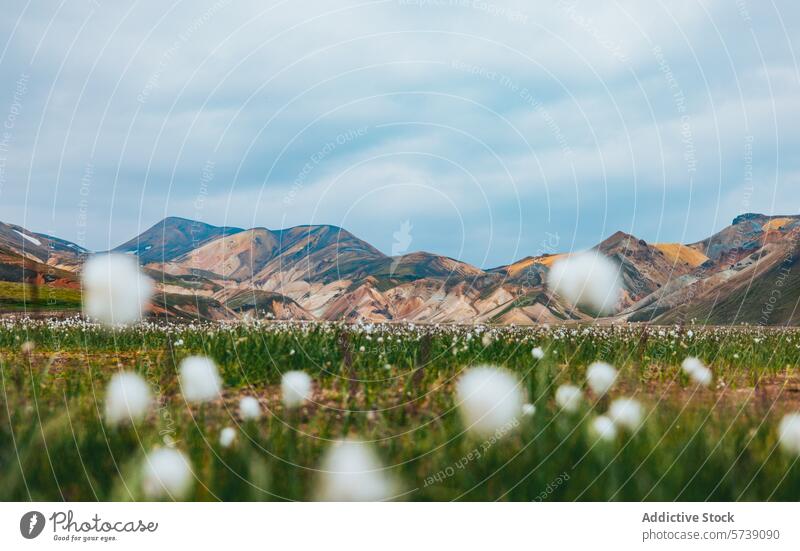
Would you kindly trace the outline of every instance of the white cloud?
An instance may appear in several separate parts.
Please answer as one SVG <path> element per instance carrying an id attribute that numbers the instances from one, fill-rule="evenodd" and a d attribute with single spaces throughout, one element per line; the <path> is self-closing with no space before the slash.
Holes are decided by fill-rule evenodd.
<path id="1" fill-rule="evenodd" d="M 128 238 L 136 226 L 148 226 L 164 214 L 197 215 L 218 223 L 271 226 L 322 221 L 356 227 L 367 240 L 381 242 L 395 221 L 386 210 L 420 219 L 415 245 L 471 260 L 508 261 L 509 251 L 535 251 L 545 229 L 585 247 L 607 230 L 641 227 L 666 239 L 678 239 L 690 208 L 719 213 L 718 227 L 730 221 L 740 188 L 745 138 L 753 136 L 753 176 L 786 194 L 797 170 L 798 70 L 780 23 L 792 31 L 800 24 L 795 5 L 743 14 L 741 4 L 687 0 L 666 5 L 628 1 L 605 4 L 567 0 L 551 4 L 520 1 L 364 2 L 242 2 L 210 1 L 170 6 L 149 2 L 120 9 L 106 4 L 35 5 L 26 10 L 0 68 L 3 81 L 11 84 L 24 72 L 31 75 L 4 175 L 0 218 L 74 237 L 81 200 L 89 201 L 91 229 L 87 246 L 101 248 Z M 290 209 L 282 202 L 311 157 L 342 133 L 368 126 L 367 134 L 344 144 L 307 171 Z M 689 184 L 682 116 L 688 115 L 697 167 Z M 200 173 L 213 161 L 214 181 L 203 183 Z M 93 166 L 91 191 L 84 197 L 86 166 Z M 7 37 L 17 22 L 11 16 L 0 22 Z M 194 204 L 201 193 L 208 193 L 199 212 Z"/>

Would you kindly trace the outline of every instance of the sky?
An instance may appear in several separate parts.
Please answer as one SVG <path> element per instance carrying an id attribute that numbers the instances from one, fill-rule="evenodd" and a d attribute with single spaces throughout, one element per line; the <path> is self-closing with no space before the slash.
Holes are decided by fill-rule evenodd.
<path id="1" fill-rule="evenodd" d="M 613 2 L 464 0 L 294 1 L 96 1 L 27 2 L 11 0 L 0 23 L 0 220 L 68 239 L 95 251 L 113 248 L 167 216 L 180 216 L 219 225 L 276 229 L 305 224 L 339 225 L 391 255 L 420 250 L 444 254 L 485 268 L 506 264 L 525 256 L 588 248 L 620 229 L 651 242 L 694 242 L 724 227 L 739 213 L 800 214 L 800 71 L 795 50 L 800 46 L 800 7 L 795 1 L 617 1 Z"/>

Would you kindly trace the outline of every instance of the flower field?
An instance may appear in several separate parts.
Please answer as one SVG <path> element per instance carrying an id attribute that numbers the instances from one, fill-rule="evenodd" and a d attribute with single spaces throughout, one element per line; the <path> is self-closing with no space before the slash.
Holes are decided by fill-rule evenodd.
<path id="1" fill-rule="evenodd" d="M 229 324 L 140 324 L 114 330 L 74 318 L 57 321 L 0 321 L 0 497 L 4 500 L 282 500 L 341 499 L 585 501 L 608 500 L 798 500 L 800 493 L 800 400 L 800 329 L 611 326 L 508 327 L 257 322 Z"/>

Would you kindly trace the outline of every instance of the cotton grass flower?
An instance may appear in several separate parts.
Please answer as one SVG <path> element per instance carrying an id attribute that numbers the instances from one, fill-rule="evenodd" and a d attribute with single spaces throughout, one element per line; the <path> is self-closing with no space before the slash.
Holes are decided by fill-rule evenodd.
<path id="1" fill-rule="evenodd" d="M 708 386 L 712 381 L 713 375 L 710 369 L 700 360 L 694 357 L 687 357 L 682 363 L 682 369 L 694 383 L 703 386 Z"/>
<path id="2" fill-rule="evenodd" d="M 613 421 L 609 417 L 602 415 L 595 418 L 590 425 L 590 429 L 593 435 L 599 440 L 609 442 L 614 440 L 617 435 L 617 430 Z"/>
<path id="3" fill-rule="evenodd" d="M 283 374 L 281 381 L 281 386 L 283 402 L 286 408 L 295 408 L 302 405 L 312 397 L 312 381 L 310 376 L 302 371 L 290 371 Z"/>
<path id="4" fill-rule="evenodd" d="M 222 382 L 216 365 L 212 359 L 201 356 L 191 356 L 182 360 L 180 367 L 180 383 L 185 399 L 191 402 L 204 402 L 219 398 Z"/>
<path id="5" fill-rule="evenodd" d="M 323 460 L 318 478 L 315 499 L 319 501 L 347 501 L 362 502 L 387 500 L 396 494 L 396 487 L 393 481 L 383 472 L 381 463 L 370 448 L 364 443 L 352 439 L 335 443 L 328 449 Z"/>
<path id="6" fill-rule="evenodd" d="M 615 382 L 617 377 L 617 370 L 609 364 L 604 362 L 593 362 L 587 369 L 586 377 L 588 386 L 596 395 L 601 396 L 605 395 L 611 388 Z"/>
<path id="7" fill-rule="evenodd" d="M 787 452 L 796 455 L 800 455 L 800 413 L 791 413 L 784 416 L 779 424 L 778 433 L 779 441 L 782 448 Z"/>
<path id="8" fill-rule="evenodd" d="M 563 410 L 570 413 L 573 413 L 577 411 L 581 404 L 583 396 L 582 391 L 576 386 L 568 384 L 565 384 L 558 387 L 555 394 L 555 400 L 558 406 Z"/>
<path id="9" fill-rule="evenodd" d="M 467 369 L 459 379 L 456 385 L 456 393 L 461 417 L 468 430 L 478 435 L 489 435 L 499 430 L 508 428 L 514 421 L 522 409 L 523 395 L 517 378 L 506 369 L 485 365 Z"/>
<path id="10" fill-rule="evenodd" d="M 244 421 L 255 421 L 261 418 L 262 410 L 259 401 L 254 397 L 250 396 L 246 396 L 240 399 L 238 409 L 240 418 Z"/>
<path id="11" fill-rule="evenodd" d="M 233 444 L 236 439 L 237 434 L 235 429 L 231 427 L 224 427 L 220 433 L 219 438 L 219 443 L 221 447 L 225 448 L 229 448 Z"/>
<path id="12" fill-rule="evenodd" d="M 641 404 L 636 400 L 632 398 L 618 398 L 611 403 L 609 408 L 608 415 L 615 425 L 633 431 L 637 430 L 642 423 L 643 415 Z"/>
<path id="13" fill-rule="evenodd" d="M 140 320 L 153 292 L 153 282 L 141 272 L 135 259 L 128 255 L 108 254 L 91 257 L 85 264 L 82 273 L 83 305 L 85 314 L 89 317 L 95 319 L 104 324 L 112 326 L 126 325 Z"/>
<path id="14" fill-rule="evenodd" d="M 621 290 L 618 265 L 597 251 L 590 251 L 572 255 L 554 262 L 547 277 L 547 285 L 551 290 L 565 299 L 575 306 L 586 307 L 599 314 L 610 314 L 616 309 Z"/>
<path id="15" fill-rule="evenodd" d="M 682 365 L 682 370 L 688 375 L 699 369 L 706 368 L 702 361 L 695 357 L 688 357 L 683 360 Z"/>
<path id="16" fill-rule="evenodd" d="M 128 372 L 115 374 L 111 379 L 106 389 L 105 402 L 105 417 L 107 424 L 116 425 L 140 420 L 145 416 L 153 400 L 150 389 L 146 381 L 138 374 Z"/>
<path id="17" fill-rule="evenodd" d="M 705 367 L 690 374 L 690 378 L 695 384 L 706 387 L 709 386 L 713 378 L 713 374 L 709 368 Z"/>
<path id="18" fill-rule="evenodd" d="M 536 347 L 532 349 L 531 353 L 533 358 L 537 360 L 541 360 L 544 356 L 545 354 L 542 348 L 540 347 Z"/>
<path id="19" fill-rule="evenodd" d="M 184 497 L 189 491 L 192 480 L 192 472 L 189 461 L 183 453 L 177 450 L 168 448 L 159 448 L 150 452 L 145 459 L 143 466 L 143 490 L 146 496 L 151 499 L 166 497 L 177 499 Z"/>
<path id="20" fill-rule="evenodd" d="M 526 403 L 522 405 L 522 414 L 526 416 L 532 416 L 535 414 L 536 408 L 534 404 Z"/>

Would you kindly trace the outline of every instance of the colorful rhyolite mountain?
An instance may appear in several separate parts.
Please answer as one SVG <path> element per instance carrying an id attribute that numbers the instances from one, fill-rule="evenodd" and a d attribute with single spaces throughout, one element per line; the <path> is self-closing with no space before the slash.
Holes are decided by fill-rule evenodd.
<path id="1" fill-rule="evenodd" d="M 152 314 L 170 318 L 232 319 L 250 317 L 305 320 L 388 321 L 524 324 L 590 320 L 592 315 L 568 306 L 544 286 L 550 265 L 564 254 L 528 257 L 510 265 L 484 270 L 445 256 L 420 251 L 392 258 L 343 229 L 332 226 L 301 226 L 283 230 L 223 228 L 171 216 L 112 251 L 137 256 L 146 272 L 156 281 L 158 291 L 152 307 Z M 619 231 L 595 247 L 620 265 L 624 288 L 614 320 L 665 323 L 688 321 L 722 324 L 744 323 L 770 325 L 800 324 L 800 268 L 797 264 L 800 238 L 800 216 L 771 216 L 744 213 L 717 234 L 695 244 L 650 243 Z M 78 289 L 80 267 L 89 252 L 71 243 L 0 222 L 0 281 Z"/>

